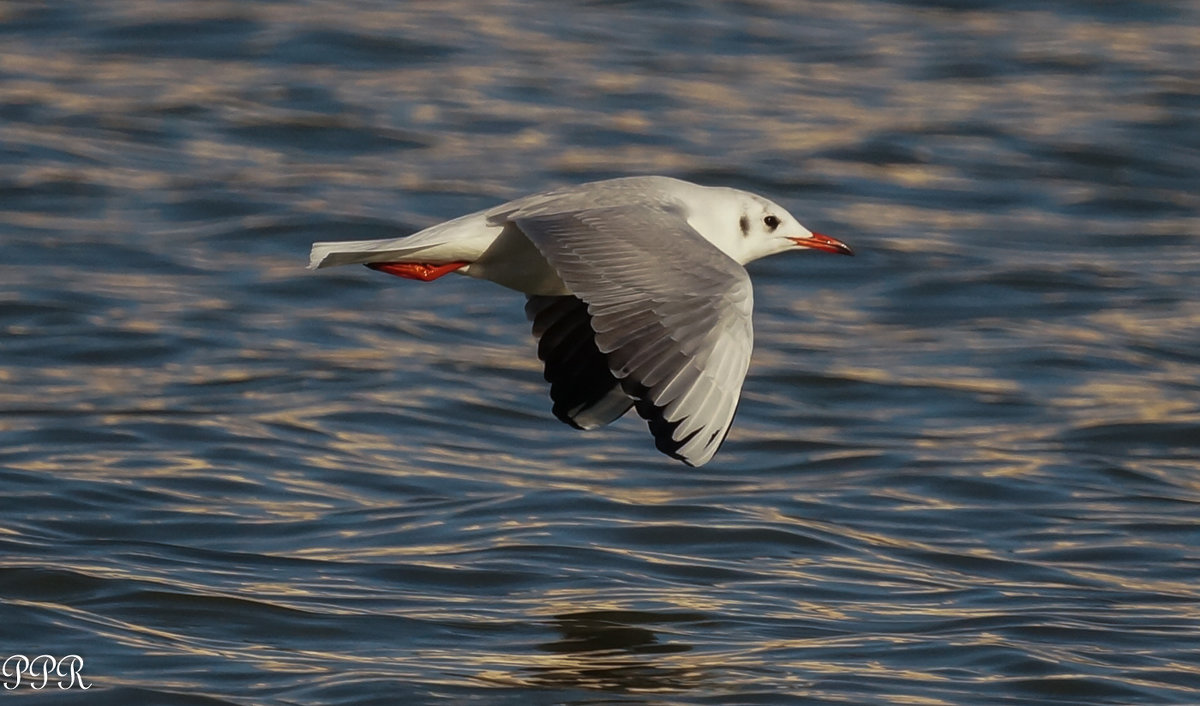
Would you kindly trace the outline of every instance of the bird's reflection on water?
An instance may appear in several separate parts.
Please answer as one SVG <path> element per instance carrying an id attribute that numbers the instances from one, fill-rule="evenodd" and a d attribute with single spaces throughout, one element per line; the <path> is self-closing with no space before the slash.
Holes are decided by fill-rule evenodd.
<path id="1" fill-rule="evenodd" d="M 697 622 L 706 619 L 703 615 L 688 613 L 662 613 L 621 610 L 597 610 L 563 614 L 554 617 L 552 625 L 561 635 L 559 639 L 539 645 L 540 649 L 557 656 L 556 663 L 526 669 L 529 680 L 537 685 L 612 691 L 678 691 L 694 687 L 704 680 L 704 674 L 693 665 L 663 658 L 663 656 L 689 652 L 694 646 L 672 640 L 669 636 L 671 624 Z"/>

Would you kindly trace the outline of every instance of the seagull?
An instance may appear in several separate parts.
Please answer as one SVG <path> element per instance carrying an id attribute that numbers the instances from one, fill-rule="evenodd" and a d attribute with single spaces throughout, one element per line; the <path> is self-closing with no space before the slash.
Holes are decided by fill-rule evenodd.
<path id="1" fill-rule="evenodd" d="M 785 209 L 764 197 L 728 187 L 710 187 L 662 176 L 638 176 L 591 182 L 537 193 L 436 225 L 403 238 L 316 243 L 312 246 L 309 269 L 358 263 L 398 277 L 428 282 L 452 272 L 494 282 L 527 295 L 526 308 L 557 418 L 574 428 L 588 430 L 606 425 L 633 409 L 646 420 L 658 450 L 691 466 L 702 466 L 716 454 L 732 423 L 753 348 L 751 281 L 743 265 L 766 256 L 800 248 L 853 256 L 853 249 L 837 239 L 807 230 Z"/>

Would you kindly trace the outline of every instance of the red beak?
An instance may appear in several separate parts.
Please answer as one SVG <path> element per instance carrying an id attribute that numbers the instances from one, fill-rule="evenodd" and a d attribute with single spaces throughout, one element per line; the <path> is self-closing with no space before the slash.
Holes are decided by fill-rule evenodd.
<path id="1" fill-rule="evenodd" d="M 855 254 L 852 248 L 846 244 L 836 239 L 826 235 L 818 233 L 812 233 L 811 237 L 805 238 L 788 238 L 799 246 L 812 248 L 830 253 L 852 256 Z"/>

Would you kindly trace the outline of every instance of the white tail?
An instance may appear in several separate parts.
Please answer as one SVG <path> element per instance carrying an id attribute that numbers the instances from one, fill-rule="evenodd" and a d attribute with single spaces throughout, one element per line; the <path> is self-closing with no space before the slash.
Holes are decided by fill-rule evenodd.
<path id="1" fill-rule="evenodd" d="M 378 262 L 417 262 L 436 264 L 455 260 L 474 261 L 491 243 L 502 229 L 502 225 L 488 225 L 483 211 L 436 225 L 406 237 L 387 239 L 313 243 L 310 255 L 309 270 L 342 265 Z"/>
<path id="2" fill-rule="evenodd" d="M 420 244 L 406 243 L 407 238 L 393 239 L 330 242 L 319 242 L 313 244 L 310 254 L 309 270 L 335 266 L 376 262 L 389 262 L 402 261 L 413 254 L 436 246 L 429 243 Z"/>

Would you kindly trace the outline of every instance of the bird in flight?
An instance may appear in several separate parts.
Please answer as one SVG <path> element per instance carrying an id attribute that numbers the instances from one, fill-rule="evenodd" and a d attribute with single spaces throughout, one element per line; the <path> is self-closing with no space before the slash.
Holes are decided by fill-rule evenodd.
<path id="1" fill-rule="evenodd" d="M 608 424 L 633 409 L 646 420 L 658 450 L 693 467 L 703 465 L 715 455 L 732 423 L 753 347 L 751 282 L 743 264 L 766 256 L 800 248 L 853 256 L 853 249 L 837 239 L 807 230 L 782 207 L 763 197 L 738 189 L 704 186 L 657 175 L 591 182 L 537 193 L 427 228 L 408 237 L 313 244 L 310 269 L 358 263 L 396 276 L 428 282 L 452 272 L 491 281 L 526 294 L 526 315 L 532 322 L 556 417 L 577 429 L 591 429 Z"/>

